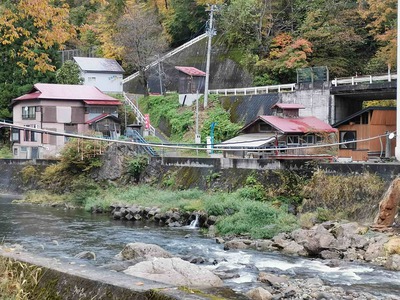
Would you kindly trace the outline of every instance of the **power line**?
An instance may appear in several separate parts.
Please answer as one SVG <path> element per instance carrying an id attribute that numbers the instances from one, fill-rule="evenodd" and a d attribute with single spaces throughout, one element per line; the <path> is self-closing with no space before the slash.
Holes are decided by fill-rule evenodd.
<path id="1" fill-rule="evenodd" d="M 44 133 L 54 135 L 93 140 L 104 141 L 110 143 L 115 143 L 135 145 L 146 146 L 158 148 L 174 149 L 191 150 L 211 150 L 207 147 L 196 147 L 190 146 L 191 144 L 179 144 L 182 145 L 187 145 L 185 146 L 180 146 L 176 144 L 143 143 L 139 142 L 118 140 L 109 139 L 97 137 L 89 136 L 67 133 L 63 133 L 55 131 L 44 129 L 34 128 L 17 125 L 4 122 L 0 122 L 0 128 L 5 127 L 14 128 L 22 130 L 27 130 L 35 132 Z M 372 140 L 384 137 L 389 134 L 380 135 L 368 138 L 343 142 L 332 143 L 328 144 L 310 145 L 306 146 L 292 147 L 281 148 L 277 147 L 265 148 L 254 149 L 246 147 L 238 148 L 220 147 L 220 146 L 216 149 L 213 150 L 224 151 L 243 151 L 250 150 L 253 152 L 274 151 L 272 150 L 281 151 L 299 149 L 305 149 L 320 148 L 336 146 L 355 143 L 363 142 Z M 246 142 L 251 142 L 255 140 L 250 140 Z M 204 145 L 203 143 L 198 145 Z M 222 144 L 216 144 L 218 145 L 224 145 Z M 246 141 L 241 142 L 245 143 Z"/>

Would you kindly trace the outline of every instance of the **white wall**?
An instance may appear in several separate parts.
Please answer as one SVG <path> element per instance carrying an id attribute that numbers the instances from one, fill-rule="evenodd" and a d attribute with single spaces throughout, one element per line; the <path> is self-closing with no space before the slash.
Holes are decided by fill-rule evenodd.
<path id="1" fill-rule="evenodd" d="M 122 74 L 116 74 L 98 73 L 88 72 L 84 72 L 80 75 L 84 78 L 84 85 L 92 86 L 96 87 L 103 92 L 108 93 L 123 93 L 123 86 L 122 82 L 123 76 Z"/>

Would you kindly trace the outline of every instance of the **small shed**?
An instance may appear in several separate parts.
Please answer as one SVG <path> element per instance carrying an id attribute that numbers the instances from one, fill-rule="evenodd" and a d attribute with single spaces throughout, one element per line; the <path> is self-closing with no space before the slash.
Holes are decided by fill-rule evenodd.
<path id="1" fill-rule="evenodd" d="M 175 67 L 179 72 L 179 83 L 178 87 L 179 99 L 180 104 L 185 105 L 192 105 L 196 101 L 198 97 L 204 93 L 204 86 L 206 73 L 194 67 L 177 66 Z"/>
<path id="2" fill-rule="evenodd" d="M 76 62 L 79 67 L 81 72 L 81 76 L 84 81 L 83 85 L 95 86 L 101 91 L 107 93 L 123 93 L 123 85 L 122 81 L 123 79 L 124 69 L 120 65 L 115 59 L 104 58 L 84 57 L 74 57 L 74 61 Z"/>

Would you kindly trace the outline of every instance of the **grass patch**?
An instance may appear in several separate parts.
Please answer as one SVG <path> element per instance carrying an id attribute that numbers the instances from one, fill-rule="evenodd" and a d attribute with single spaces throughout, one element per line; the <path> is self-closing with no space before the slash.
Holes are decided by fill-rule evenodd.
<path id="1" fill-rule="evenodd" d="M 33 293 L 40 280 L 42 272 L 42 269 L 36 266 L 21 262 L 8 258 L 0 257 L 0 300 L 8 300 L 15 299 L 24 300 L 33 299 Z"/>
<path id="2" fill-rule="evenodd" d="M 205 204 L 206 210 L 209 214 L 219 216 L 216 224 L 218 231 L 221 235 L 245 235 L 254 238 L 270 238 L 281 232 L 288 232 L 298 228 L 299 225 L 295 216 L 288 213 L 286 206 L 275 207 L 271 202 L 261 202 L 247 199 L 242 196 L 240 191 L 230 194 L 221 193 L 216 195 L 212 198 L 207 200 Z"/>

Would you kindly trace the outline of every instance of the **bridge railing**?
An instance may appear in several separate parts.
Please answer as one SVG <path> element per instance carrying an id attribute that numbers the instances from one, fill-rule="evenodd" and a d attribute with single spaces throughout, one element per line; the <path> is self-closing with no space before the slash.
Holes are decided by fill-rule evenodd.
<path id="1" fill-rule="evenodd" d="M 201 40 L 208 36 L 207 35 L 206 33 L 203 34 L 191 40 L 184 44 L 169 52 L 163 56 L 146 66 L 144 70 L 145 71 L 152 67 L 156 66 L 157 64 L 187 48 Z M 137 72 L 123 79 L 123 84 L 128 82 L 139 76 L 140 72 Z"/>
<path id="2" fill-rule="evenodd" d="M 250 95 L 265 94 L 275 92 L 293 92 L 295 89 L 296 83 L 292 83 L 290 84 L 273 85 L 267 86 L 252 87 L 242 88 L 218 89 L 213 90 L 209 90 L 210 95 L 211 94 L 224 95 Z"/>
<path id="3" fill-rule="evenodd" d="M 132 110 L 136 116 L 138 122 L 142 123 L 140 124 L 145 124 L 145 118 L 144 116 L 139 109 L 131 100 L 126 94 L 127 93 L 123 93 L 124 99 L 125 104 L 129 106 Z M 149 134 L 153 136 L 155 135 L 155 129 L 151 124 L 149 127 Z"/>
<path id="4" fill-rule="evenodd" d="M 333 86 L 344 85 L 355 85 L 361 83 L 365 83 L 369 84 L 379 82 L 390 82 L 393 80 L 397 80 L 397 74 L 386 74 L 384 75 L 376 75 L 360 76 L 341 78 L 336 78 L 331 82 Z"/>

